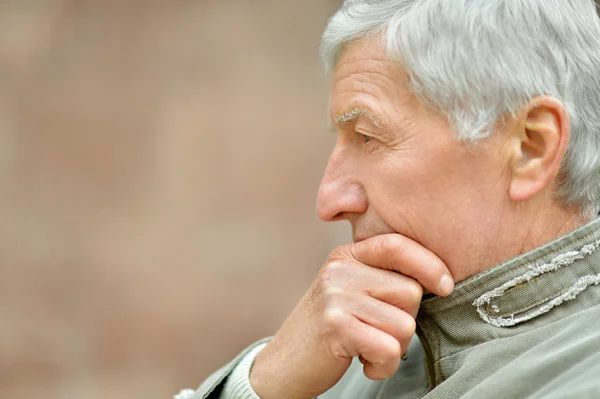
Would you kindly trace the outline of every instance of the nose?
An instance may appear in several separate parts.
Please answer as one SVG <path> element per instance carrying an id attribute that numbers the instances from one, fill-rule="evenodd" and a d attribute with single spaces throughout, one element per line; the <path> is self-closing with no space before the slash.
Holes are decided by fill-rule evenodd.
<path id="1" fill-rule="evenodd" d="M 324 221 L 334 221 L 343 219 L 347 219 L 354 214 L 362 214 L 367 210 L 368 204 L 366 193 L 364 188 L 360 181 L 357 168 L 350 159 L 349 154 L 345 152 L 344 147 L 336 146 L 330 157 L 322 180 L 319 189 L 317 199 L 317 212 L 320 219 Z"/>

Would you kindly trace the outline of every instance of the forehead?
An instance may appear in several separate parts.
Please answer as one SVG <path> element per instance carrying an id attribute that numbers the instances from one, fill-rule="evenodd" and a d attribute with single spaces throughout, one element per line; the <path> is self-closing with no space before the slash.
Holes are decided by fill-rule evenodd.
<path id="1" fill-rule="evenodd" d="M 387 112 L 395 108 L 413 105 L 414 98 L 407 88 L 408 77 L 400 65 L 387 59 L 385 49 L 378 38 L 372 38 L 367 40 L 356 41 L 350 44 L 344 51 L 334 71 L 332 88 L 330 96 L 330 116 L 333 122 L 338 117 L 355 109 L 365 109 L 376 113 Z"/>

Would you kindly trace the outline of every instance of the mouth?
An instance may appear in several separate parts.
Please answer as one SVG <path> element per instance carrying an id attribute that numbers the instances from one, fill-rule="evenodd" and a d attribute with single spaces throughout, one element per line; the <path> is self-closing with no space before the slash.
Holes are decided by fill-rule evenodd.
<path id="1" fill-rule="evenodd" d="M 357 237 L 353 237 L 353 242 L 356 243 L 363 241 L 371 237 L 363 237 L 359 236 Z"/>
<path id="2" fill-rule="evenodd" d="M 358 233 L 354 233 L 353 231 L 353 242 L 356 243 L 367 240 L 374 237 L 387 234 L 395 234 L 393 233 L 400 234 L 395 231 L 391 229 L 384 229 L 386 230 L 381 230 L 375 233 L 364 233 L 366 232 Z"/>
<path id="3" fill-rule="evenodd" d="M 353 223 L 352 226 L 352 237 L 354 244 L 380 235 L 396 233 L 397 232 L 386 224 L 382 223 L 362 223 L 360 227 Z"/>
<path id="4" fill-rule="evenodd" d="M 375 237 L 379 235 L 386 234 L 384 233 L 379 233 L 377 234 L 359 234 L 353 235 L 353 242 L 356 243 Z"/>

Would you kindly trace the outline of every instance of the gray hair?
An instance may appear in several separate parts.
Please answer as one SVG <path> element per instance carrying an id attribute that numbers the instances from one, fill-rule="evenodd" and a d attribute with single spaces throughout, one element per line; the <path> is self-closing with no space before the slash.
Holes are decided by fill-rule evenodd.
<path id="1" fill-rule="evenodd" d="M 505 115 L 514 115 L 520 108 L 539 95 L 553 96 L 564 104 L 571 119 L 571 139 L 560 173 L 560 187 L 557 194 L 566 204 L 580 206 L 586 211 L 596 210 L 600 197 L 600 22 L 593 0 L 347 0 L 329 22 L 321 41 L 321 55 L 328 71 L 333 69 L 346 46 L 353 41 L 380 36 L 391 60 L 399 62 L 407 72 L 411 89 L 423 103 L 445 114 L 450 125 L 460 139 L 473 142 L 490 135 Z"/>

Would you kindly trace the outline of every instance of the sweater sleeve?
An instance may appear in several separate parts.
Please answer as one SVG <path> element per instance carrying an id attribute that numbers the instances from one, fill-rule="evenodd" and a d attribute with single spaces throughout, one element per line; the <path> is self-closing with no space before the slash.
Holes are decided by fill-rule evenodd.
<path id="1" fill-rule="evenodd" d="M 266 342 L 256 347 L 245 356 L 232 372 L 226 382 L 223 390 L 220 396 L 220 399 L 260 399 L 251 386 L 249 378 L 251 369 L 255 359 L 258 354 L 266 345 Z"/>
<path id="2" fill-rule="evenodd" d="M 249 388 L 249 372 L 255 357 L 260 351 L 271 339 L 271 337 L 259 341 L 247 348 L 228 364 L 215 372 L 204 381 L 197 390 L 185 389 L 179 392 L 173 399 L 238 399 L 254 398 L 258 396 L 224 396 L 224 389 L 231 376 L 232 381 L 230 390 L 235 388 L 237 392 L 242 392 L 235 382 L 243 382 L 241 376 L 245 375 Z M 236 373 L 240 377 L 233 376 L 234 372 Z M 244 362 L 245 366 L 240 365 Z"/>

